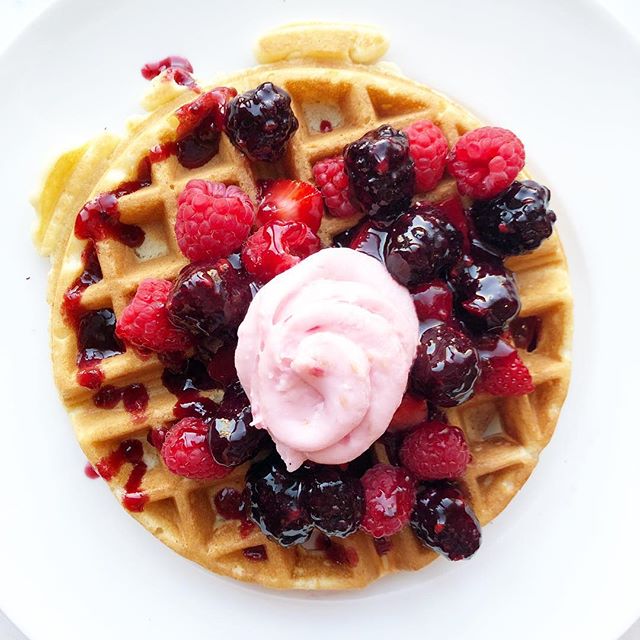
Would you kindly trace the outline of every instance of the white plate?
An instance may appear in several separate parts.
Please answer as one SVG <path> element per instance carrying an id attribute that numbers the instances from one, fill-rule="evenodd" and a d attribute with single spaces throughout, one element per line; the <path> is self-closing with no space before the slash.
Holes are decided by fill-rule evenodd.
<path id="1" fill-rule="evenodd" d="M 640 111 L 640 52 L 635 42 L 595 6 L 574 2 L 390 2 L 325 0 L 320 3 L 277 1 L 152 0 L 68 1 L 59 3 L 38 20 L 0 60 L 2 203 L 2 291 L 0 388 L 2 395 L 0 570 L 0 605 L 32 639 L 257 637 L 300 638 L 374 637 L 505 638 L 615 638 L 640 615 L 637 458 L 640 442 L 635 406 L 639 380 L 635 259 L 638 252 L 638 115 Z M 245 586 L 208 573 L 171 552 L 126 515 L 102 483 L 84 478 L 83 460 L 53 386 L 49 362 L 45 289 L 48 264 L 36 255 L 28 237 L 33 215 L 26 200 L 49 156 L 105 127 L 120 128 L 146 87 L 137 70 L 144 62 L 173 52 L 188 56 L 203 77 L 252 65 L 252 41 L 268 27 L 295 20 L 316 18 L 361 21 L 385 25 L 393 44 L 388 56 L 410 76 L 445 91 L 491 122 L 513 128 L 525 142 L 531 167 L 550 186 L 569 258 L 576 301 L 575 366 L 570 393 L 555 436 L 530 481 L 503 515 L 486 528 L 483 547 L 472 562 L 453 564 L 440 561 L 420 572 L 385 579 L 359 594 L 279 594 Z"/>

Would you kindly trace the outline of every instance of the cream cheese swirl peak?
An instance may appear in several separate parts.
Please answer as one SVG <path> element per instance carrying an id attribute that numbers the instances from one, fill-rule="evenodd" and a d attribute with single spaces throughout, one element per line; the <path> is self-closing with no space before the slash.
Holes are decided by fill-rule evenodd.
<path id="1" fill-rule="evenodd" d="M 255 426 L 269 432 L 289 470 L 297 469 L 306 459 L 323 464 L 341 464 L 355 459 L 383 434 L 403 396 L 419 338 L 418 321 L 410 293 L 392 278 L 382 264 L 370 256 L 345 248 L 329 248 L 316 253 L 270 281 L 257 293 L 239 330 L 235 360 L 239 378 L 250 400 Z"/>

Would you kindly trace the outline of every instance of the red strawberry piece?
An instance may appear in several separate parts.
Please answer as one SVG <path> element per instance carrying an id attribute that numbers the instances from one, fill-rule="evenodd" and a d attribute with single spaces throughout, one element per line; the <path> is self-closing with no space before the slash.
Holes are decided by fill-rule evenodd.
<path id="1" fill-rule="evenodd" d="M 242 250 L 241 258 L 246 270 L 259 281 L 263 283 L 267 282 L 280 273 L 290 268 L 321 248 L 320 240 L 307 225 L 299 222 L 283 222 L 274 219 L 261 227 L 252 235 L 247 240 Z"/>
<path id="2" fill-rule="evenodd" d="M 283 179 L 266 182 L 261 189 L 261 199 L 258 206 L 257 221 L 261 226 L 272 220 L 278 220 L 284 222 L 300 222 L 306 224 L 315 234 L 320 226 L 323 214 L 323 203 L 321 193 L 312 185 L 306 182 Z"/>
<path id="3" fill-rule="evenodd" d="M 486 359 L 481 359 L 481 375 L 476 386 L 476 391 L 488 393 L 497 396 L 520 396 L 529 394 L 535 390 L 531 374 L 517 352 L 513 349 L 505 355 L 499 355 Z"/>
<path id="4" fill-rule="evenodd" d="M 415 426 L 423 422 L 426 418 L 428 409 L 426 400 L 418 398 L 409 393 L 405 393 L 401 402 L 394 415 L 388 428 L 388 431 L 402 431 Z"/>

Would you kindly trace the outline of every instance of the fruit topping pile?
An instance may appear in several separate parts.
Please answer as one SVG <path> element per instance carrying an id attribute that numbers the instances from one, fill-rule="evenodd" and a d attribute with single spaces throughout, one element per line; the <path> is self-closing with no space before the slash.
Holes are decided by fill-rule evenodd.
<path id="1" fill-rule="evenodd" d="M 461 429 L 448 422 L 444 409 L 457 406 L 479 393 L 513 397 L 533 392 L 534 383 L 517 349 L 535 350 L 541 327 L 537 318 L 519 318 L 520 304 L 516 280 L 503 259 L 535 250 L 551 233 L 556 216 L 549 208 L 549 189 L 535 182 L 515 180 L 524 165 L 524 145 L 510 130 L 485 126 L 462 135 L 451 148 L 437 123 L 419 120 L 402 131 L 385 124 L 346 145 L 341 155 L 318 160 L 312 168 L 314 184 L 282 178 L 259 182 L 256 193 L 245 193 L 240 187 L 198 179 L 190 180 L 179 194 L 175 231 L 178 247 L 190 262 L 174 280 L 145 279 L 104 339 L 95 336 L 95 311 L 81 315 L 77 299 L 98 277 L 74 283 L 72 319 L 77 328 L 79 349 L 105 350 L 104 358 L 130 348 L 143 355 L 157 354 L 165 366 L 162 383 L 177 397 L 174 421 L 154 428 L 148 438 L 170 472 L 194 480 L 220 479 L 247 462 L 245 491 L 227 487 L 216 494 L 215 507 L 224 518 L 252 521 L 271 539 L 286 547 L 307 542 L 313 534 L 342 539 L 362 530 L 375 539 L 379 553 L 387 553 L 394 543 L 388 538 L 408 527 L 422 543 L 452 560 L 469 557 L 480 547 L 480 528 L 461 480 L 472 460 L 472 447 Z M 233 362 L 237 331 L 258 289 L 323 247 L 317 234 L 324 216 L 353 219 L 353 228 L 335 239 L 336 244 L 374 256 L 411 295 L 420 324 L 420 334 L 406 394 L 382 440 L 389 459 L 380 463 L 371 449 L 344 466 L 307 463 L 295 471 L 287 471 L 266 431 L 254 427 L 251 404 L 237 378 Z M 172 151 L 186 168 L 200 167 L 215 156 L 222 133 L 252 162 L 280 162 L 299 126 L 287 92 L 269 81 L 242 94 L 224 86 L 202 94 L 176 112 L 179 125 Z M 105 237 L 135 248 L 145 233 L 118 221 L 116 191 L 87 202 L 76 218 L 76 236 L 89 240 L 93 257 Z M 177 83 L 193 86 L 189 62 L 173 56 L 143 68 L 147 79 L 165 72 Z M 454 179 L 460 196 L 436 202 L 421 199 L 447 176 Z M 245 555 L 254 561 L 267 558 L 264 546 Z M 222 401 L 213 401 L 205 392 L 223 387 Z M 122 394 L 109 404 L 104 392 L 95 406 L 115 406 Z"/>

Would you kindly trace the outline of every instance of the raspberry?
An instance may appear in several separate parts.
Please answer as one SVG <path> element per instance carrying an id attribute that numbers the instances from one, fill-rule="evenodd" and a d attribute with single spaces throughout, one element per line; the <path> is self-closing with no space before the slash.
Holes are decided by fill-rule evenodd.
<path id="1" fill-rule="evenodd" d="M 315 234 L 320 226 L 323 214 L 323 205 L 321 193 L 312 185 L 305 182 L 282 179 L 267 182 L 263 187 L 257 213 L 257 220 L 261 225 L 273 220 L 279 220 L 285 222 L 300 222 L 306 224 Z"/>
<path id="2" fill-rule="evenodd" d="M 398 217 L 390 229 L 384 252 L 387 269 L 398 282 L 405 285 L 416 285 L 432 279 L 445 272 L 460 259 L 462 238 L 455 227 L 440 218 L 437 208 L 427 203 L 417 203 L 406 213 Z"/>
<path id="3" fill-rule="evenodd" d="M 415 180 L 414 165 L 409 153 L 409 142 L 405 134 L 388 125 L 383 125 L 377 129 L 369 132 L 358 140 L 346 146 L 344 150 L 345 171 L 348 177 L 351 194 L 369 215 L 382 218 L 395 217 L 409 206 L 414 192 Z"/>
<path id="4" fill-rule="evenodd" d="M 124 310 L 117 322 L 116 331 L 117 336 L 136 347 L 156 352 L 175 352 L 187 350 L 191 345 L 191 339 L 189 335 L 171 324 L 167 309 L 167 301 L 173 285 L 169 280 L 147 279 L 140 283 L 133 299 Z"/>
<path id="5" fill-rule="evenodd" d="M 489 201 L 475 202 L 471 210 L 479 237 L 500 252 L 503 256 L 520 255 L 536 249 L 543 241 L 551 235 L 556 217 L 555 213 L 548 208 L 550 193 L 546 187 L 530 180 L 520 182 L 516 181 L 505 191 Z"/>
<path id="6" fill-rule="evenodd" d="M 457 141 L 449 156 L 447 165 L 449 173 L 455 178 L 460 193 L 479 199 L 487 199 L 496 196 L 510 185 L 524 165 L 525 153 L 522 143 L 510 130 L 496 127 L 481 127 L 465 134 Z"/>
<path id="7" fill-rule="evenodd" d="M 339 156 L 318 161 L 313 167 L 313 174 L 315 182 L 320 190 L 326 206 L 331 215 L 340 218 L 350 217 L 361 213 L 349 197 L 349 183 L 344 167 L 344 159 Z"/>
<path id="8" fill-rule="evenodd" d="M 478 352 L 471 341 L 466 335 L 449 325 L 439 324 L 426 329 L 421 337 L 411 374 L 411 381 L 413 390 L 438 406 L 451 407 L 460 404 L 471 397 L 480 372 Z"/>
<path id="9" fill-rule="evenodd" d="M 275 455 L 252 465 L 246 476 L 246 485 L 250 502 L 250 514 L 252 519 L 266 535 L 285 547 L 302 543 L 308 540 L 313 530 L 313 523 L 302 501 L 302 485 L 299 476 L 286 472 L 283 462 Z"/>
<path id="10" fill-rule="evenodd" d="M 460 428 L 437 422 L 428 422 L 418 427 L 408 435 L 404 441 L 400 450 L 400 459 L 403 465 L 417 477 L 424 480 L 454 479 L 460 477 L 465 471 L 470 460 L 470 454 L 464 433 Z"/>
<path id="11" fill-rule="evenodd" d="M 400 404 L 393 415 L 388 431 L 392 432 L 405 430 L 424 422 L 428 410 L 426 401 L 414 396 L 406 392 Z"/>
<path id="12" fill-rule="evenodd" d="M 349 477 L 334 467 L 314 467 L 310 472 L 310 477 L 304 483 L 306 491 L 306 504 L 308 512 L 316 527 L 329 536 L 346 537 L 355 532 L 358 528 L 362 519 L 364 501 L 362 485 L 357 478 Z"/>
<path id="13" fill-rule="evenodd" d="M 212 457 L 207 445 L 207 439 L 208 425 L 198 418 L 188 417 L 181 420 L 169 430 L 162 446 L 161 453 L 164 463 L 172 473 L 186 478 L 198 480 L 211 479 L 218 479 L 227 475 L 231 469 L 218 464 Z"/>
<path id="14" fill-rule="evenodd" d="M 225 391 L 223 400 L 216 412 L 216 418 L 212 421 L 208 434 L 208 445 L 213 457 L 217 462 L 226 466 L 237 466 L 254 457 L 261 449 L 268 439 L 267 431 L 257 429 L 252 423 L 253 418 L 249 401 L 241 385 L 237 383 Z"/>
<path id="15" fill-rule="evenodd" d="M 298 122 L 291 108 L 291 98 L 287 92 L 269 81 L 236 97 L 229 103 L 226 114 L 225 127 L 231 142 L 250 159 L 257 161 L 274 162 L 282 158 L 288 140 L 298 128 Z"/>
<path id="16" fill-rule="evenodd" d="M 448 150 L 448 142 L 439 127 L 429 120 L 423 120 L 414 123 L 405 129 L 405 133 L 409 141 L 410 149 L 410 154 L 415 166 L 416 190 L 421 193 L 427 192 L 435 188 L 442 177 L 445 169 Z"/>
<path id="17" fill-rule="evenodd" d="M 415 489 L 413 481 L 405 470 L 389 465 L 379 464 L 366 471 L 361 480 L 364 488 L 365 504 L 365 510 L 361 528 L 375 538 L 385 537 L 399 532 L 409 520 L 415 501 Z"/>
<path id="18" fill-rule="evenodd" d="M 182 269 L 172 289 L 167 304 L 170 321 L 177 327 L 186 330 L 194 336 L 203 339 L 210 338 L 221 326 L 232 330 L 238 327 L 244 317 L 252 299 L 251 285 L 248 276 L 238 269 L 234 268 L 228 260 L 223 259 L 213 264 L 202 264 L 188 265 Z"/>
<path id="19" fill-rule="evenodd" d="M 248 238 L 242 250 L 241 259 L 247 271 L 262 283 L 267 282 L 280 273 L 290 268 L 321 248 L 320 240 L 307 225 L 299 222 L 281 222 L 276 220 L 267 223 Z"/>
<path id="20" fill-rule="evenodd" d="M 463 495 L 457 488 L 447 483 L 442 482 L 424 486 L 418 492 L 415 508 L 411 517 L 411 526 L 416 536 L 426 545 L 441 553 L 450 560 L 454 561 L 467 558 L 474 554 L 480 546 L 481 538 L 480 526 L 471 507 L 467 504 Z"/>
<path id="21" fill-rule="evenodd" d="M 450 281 L 454 289 L 458 316 L 468 330 L 476 334 L 493 333 L 502 333 L 511 321 L 519 313 L 521 305 L 515 279 L 511 272 L 498 262 L 473 262 L 469 261 L 453 271 L 450 275 Z"/>
<path id="22" fill-rule="evenodd" d="M 430 320 L 438 320 L 444 322 L 450 321 L 453 315 L 453 295 L 451 290 L 445 282 L 441 280 L 434 280 L 411 290 L 411 294 L 418 319 L 422 322 Z"/>
<path id="23" fill-rule="evenodd" d="M 175 227 L 177 242 L 182 253 L 191 261 L 214 261 L 228 255 L 238 248 L 247 237 L 254 219 L 254 207 L 248 196 L 238 187 L 201 180 L 190 180 L 180 194 L 178 200 L 178 210 Z"/>
<path id="24" fill-rule="evenodd" d="M 477 392 L 485 392 L 497 396 L 517 396 L 526 395 L 533 392 L 535 388 L 529 371 L 517 352 L 514 350 L 504 356 L 494 357 L 482 362 L 482 372 L 476 388 Z"/>

